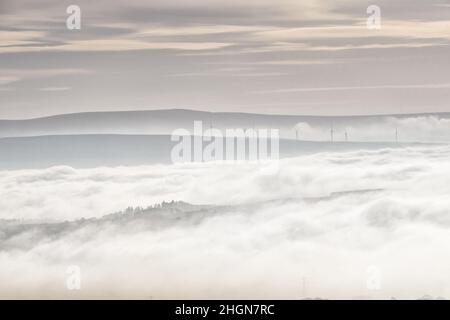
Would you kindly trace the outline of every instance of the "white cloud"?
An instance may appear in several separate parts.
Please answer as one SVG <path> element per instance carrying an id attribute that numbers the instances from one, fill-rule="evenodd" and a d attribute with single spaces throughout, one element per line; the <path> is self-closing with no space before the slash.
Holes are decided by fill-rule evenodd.
<path id="1" fill-rule="evenodd" d="M 330 87 L 316 87 L 294 88 L 278 89 L 262 91 L 253 92 L 258 94 L 275 93 L 284 93 L 307 92 L 335 91 L 342 91 L 375 90 L 398 89 L 446 89 L 450 88 L 450 83 L 439 83 L 435 84 L 411 84 L 389 85 L 380 85 L 358 86 L 352 86 Z"/>
<path id="2" fill-rule="evenodd" d="M 59 236 L 44 237 L 38 233 L 27 233 L 2 245 L 18 245 L 16 250 L 3 250 L 0 256 L 0 278 L 3 297 L 213 298 L 300 298 L 305 296 L 319 296 L 331 298 L 350 298 L 355 296 L 414 298 L 427 294 L 450 295 L 448 218 L 450 185 L 450 148 L 446 146 L 342 153 L 324 153 L 282 160 L 279 172 L 266 171 L 254 164 L 225 164 L 211 163 L 125 168 L 103 168 L 79 170 L 63 167 L 40 170 L 6 171 L 0 173 L 1 202 L 0 211 L 3 218 L 24 218 L 69 219 L 98 216 L 132 206 L 145 206 L 165 200 L 184 200 L 189 202 L 232 205 L 217 212 L 204 211 L 202 219 L 193 224 L 186 224 L 187 219 L 179 219 L 165 227 L 125 226 L 121 223 L 99 228 L 94 223 Z M 82 290 L 78 292 L 67 291 L 64 286 L 66 267 L 74 264 L 81 267 L 83 277 Z M 381 291 L 370 291 L 366 288 L 367 268 L 374 265 L 382 271 Z M 31 241 L 32 247 L 26 250 L 18 248 Z M 301 290 L 302 279 L 306 279 L 306 293 Z"/>
<path id="3" fill-rule="evenodd" d="M 9 69 L 5 68 L 0 70 L 1 75 L 0 78 L 0 85 L 8 84 L 24 80 L 35 79 L 48 78 L 60 76 L 81 75 L 91 74 L 92 71 L 84 69 L 61 68 L 45 69 Z"/>
<path id="4" fill-rule="evenodd" d="M 12 76 L 0 76 L 0 85 L 3 85 L 12 83 L 16 82 L 20 80 L 20 78 Z"/>
<path id="5" fill-rule="evenodd" d="M 346 124 L 348 125 L 334 124 L 334 137 L 336 141 L 345 141 L 345 131 L 349 141 L 396 141 L 396 131 L 397 133 L 399 142 L 429 142 L 433 143 L 446 142 L 450 142 L 450 120 L 445 118 L 440 118 L 436 116 L 419 116 L 415 117 L 405 117 L 401 118 L 387 117 L 376 123 L 366 123 L 363 121 Z M 328 141 L 330 138 L 330 127 L 316 126 L 302 122 L 296 125 L 300 139 L 304 140 L 323 141 Z"/>
<path id="6" fill-rule="evenodd" d="M 71 90 L 71 87 L 44 87 L 42 88 L 37 89 L 40 91 L 50 92 L 63 91 Z"/>
<path id="7" fill-rule="evenodd" d="M 270 39 L 274 41 L 283 41 L 296 40 L 303 41 L 313 39 L 341 39 L 346 38 L 350 39 L 361 38 L 375 38 L 382 37 L 406 39 L 444 39 L 449 40 L 450 38 L 448 31 L 450 24 L 448 20 L 428 21 L 388 20 L 384 18 L 380 30 L 368 30 L 364 20 L 358 23 L 341 25 L 321 26 L 293 28 L 280 28 L 276 30 L 262 31 L 255 34 L 256 38 L 267 40 Z"/>

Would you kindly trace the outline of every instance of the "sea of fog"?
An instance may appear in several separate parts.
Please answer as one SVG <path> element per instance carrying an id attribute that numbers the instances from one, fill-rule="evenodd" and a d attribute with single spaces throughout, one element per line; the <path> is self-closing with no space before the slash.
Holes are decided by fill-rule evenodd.
<path id="1" fill-rule="evenodd" d="M 427 294 L 436 297 L 450 297 L 450 146 L 423 146 L 417 147 L 346 152 L 326 152 L 262 163 L 196 163 L 169 165 L 83 169 L 56 167 L 40 170 L 22 170 L 0 171 L 0 298 L 209 298 L 278 298 L 296 299 L 312 297 L 330 298 L 419 298 Z M 95 223 L 96 219 L 132 207 L 146 207 L 172 200 L 197 205 L 210 205 L 194 223 L 184 223 L 191 216 L 182 214 L 168 224 L 158 225 L 155 217 L 149 227 L 137 224 L 124 227 L 121 219 L 113 219 L 107 224 Z M 67 289 L 68 270 L 72 266 L 80 267 L 80 290 Z M 60 222 L 81 220 L 86 222 L 80 227 L 59 232 Z M 42 230 L 33 225 L 50 225 Z M 17 225 L 25 231 L 17 232 Z"/>

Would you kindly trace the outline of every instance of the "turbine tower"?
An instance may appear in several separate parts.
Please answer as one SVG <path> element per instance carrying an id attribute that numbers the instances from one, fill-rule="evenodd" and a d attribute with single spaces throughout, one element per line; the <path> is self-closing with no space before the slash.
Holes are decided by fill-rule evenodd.
<path id="1" fill-rule="evenodd" d="M 331 125 L 330 134 L 331 142 L 334 142 L 334 126 L 332 121 Z"/>

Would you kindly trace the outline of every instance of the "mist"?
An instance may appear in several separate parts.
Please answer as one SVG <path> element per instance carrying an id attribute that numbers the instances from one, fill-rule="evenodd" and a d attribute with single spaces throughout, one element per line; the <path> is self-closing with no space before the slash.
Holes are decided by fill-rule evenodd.
<path id="1" fill-rule="evenodd" d="M 0 297 L 5 298 L 19 297 L 24 298 L 209 298 L 304 298 L 308 297 L 337 298 L 419 298 L 426 294 L 446 297 L 450 292 L 449 226 L 450 192 L 450 148 L 445 146 L 321 153 L 282 160 L 276 163 L 195 163 L 158 166 L 79 169 L 56 167 L 43 170 L 4 171 L 0 173 L 1 200 L 0 209 L 4 227 L 0 233 Z M 100 224 L 103 216 L 132 207 L 145 207 L 172 200 L 193 204 L 194 209 L 175 211 L 169 208 L 157 215 L 149 212 L 147 224 L 132 219 L 128 224 L 118 216 Z M 81 290 L 71 291 L 66 288 L 67 268 L 73 265 L 81 267 Z M 376 290 L 368 285 L 375 274 L 378 284 Z M 75 224 L 74 228 L 63 228 L 65 220 Z"/>
<path id="2" fill-rule="evenodd" d="M 370 123 L 365 122 L 359 123 L 356 121 L 342 124 L 342 123 L 335 124 L 333 128 L 334 132 L 334 140 L 339 141 L 389 141 L 394 142 L 398 141 L 407 142 L 430 142 L 434 143 L 443 142 L 448 142 L 450 134 L 450 120 L 446 118 L 440 118 L 436 116 L 421 116 L 398 118 L 389 116 L 380 118 L 379 121 Z M 329 127 L 325 127 L 312 124 L 305 122 L 299 122 L 295 127 L 300 138 L 305 140 L 324 141 L 330 140 L 331 121 Z"/>

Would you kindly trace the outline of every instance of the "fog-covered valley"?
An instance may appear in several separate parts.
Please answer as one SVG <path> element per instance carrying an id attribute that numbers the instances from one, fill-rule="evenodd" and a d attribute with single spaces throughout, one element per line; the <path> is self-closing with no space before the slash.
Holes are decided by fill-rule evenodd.
<path id="1" fill-rule="evenodd" d="M 237 163 L 215 162 L 123 167 L 74 168 L 57 166 L 45 169 L 0 171 L 0 225 L 0 296 L 28 298 L 287 298 L 419 298 L 426 294 L 443 297 L 450 296 L 449 221 L 450 151 L 449 146 L 416 146 L 352 151 L 317 152 L 265 163 Z M 81 290 L 70 291 L 66 289 L 67 268 L 74 265 L 81 269 Z M 369 286 L 375 276 L 377 287 Z"/>

